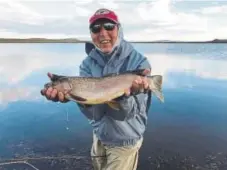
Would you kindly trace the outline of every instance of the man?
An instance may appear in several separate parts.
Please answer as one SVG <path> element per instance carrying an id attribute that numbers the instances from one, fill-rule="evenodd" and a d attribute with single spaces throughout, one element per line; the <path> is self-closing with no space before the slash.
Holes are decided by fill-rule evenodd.
<path id="1" fill-rule="evenodd" d="M 125 92 L 125 95 L 116 99 L 120 106 L 119 110 L 112 109 L 112 108 L 105 104 L 93 105 L 84 105 L 78 104 L 79 109 L 88 119 L 93 128 L 93 144 L 91 150 L 92 161 L 95 170 L 136 170 L 138 159 L 138 153 L 143 141 L 143 136 L 147 122 L 147 115 L 151 100 L 151 92 L 138 93 L 132 93 L 142 89 L 148 89 L 148 84 L 145 77 L 140 79 L 138 75 L 138 79 L 132 82 L 132 87 Z M 114 73 L 121 73 L 127 71 L 141 69 L 146 69 L 144 75 L 148 74 L 151 69 L 150 65 L 146 57 L 145 57 L 135 50 L 131 44 L 124 40 L 121 25 L 116 14 L 112 11 L 107 9 L 98 9 L 89 21 L 89 27 L 92 40 L 95 47 L 83 61 L 80 66 L 80 76 L 99 77 Z M 67 102 L 62 93 L 58 93 L 55 89 L 50 88 L 48 89 L 43 89 L 42 94 L 46 96 L 48 100 Z M 51 78 L 51 74 L 47 75 Z"/>

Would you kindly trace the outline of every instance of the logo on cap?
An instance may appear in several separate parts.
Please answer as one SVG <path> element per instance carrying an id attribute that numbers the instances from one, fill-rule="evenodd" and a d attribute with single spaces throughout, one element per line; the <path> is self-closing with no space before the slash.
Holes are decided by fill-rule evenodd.
<path id="1" fill-rule="evenodd" d="M 109 10 L 105 9 L 98 9 L 100 10 L 96 11 L 95 15 L 109 14 L 111 12 Z"/>

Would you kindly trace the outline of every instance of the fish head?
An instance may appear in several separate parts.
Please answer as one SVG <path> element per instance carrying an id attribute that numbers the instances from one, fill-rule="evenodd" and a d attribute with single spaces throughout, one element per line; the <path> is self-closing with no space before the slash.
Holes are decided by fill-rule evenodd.
<path id="1" fill-rule="evenodd" d="M 72 87 L 72 86 L 69 81 L 66 80 L 68 79 L 61 78 L 63 79 L 59 79 L 57 80 L 46 84 L 45 87 L 51 87 L 55 89 L 60 92 L 67 93 L 65 92 L 71 91 Z"/>

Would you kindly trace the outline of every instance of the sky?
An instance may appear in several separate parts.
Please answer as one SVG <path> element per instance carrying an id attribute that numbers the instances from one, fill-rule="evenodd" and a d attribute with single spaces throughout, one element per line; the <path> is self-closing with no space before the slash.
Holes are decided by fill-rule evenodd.
<path id="1" fill-rule="evenodd" d="M 90 16 L 99 8 L 108 8 L 114 10 L 117 14 L 123 27 L 125 39 L 133 41 L 167 40 L 181 40 L 188 41 L 211 40 L 216 38 L 227 39 L 227 24 L 226 20 L 227 16 L 227 0 L 70 0 L 65 1 L 61 0 L 56 1 L 52 0 L 0 0 L 0 38 L 29 38 L 33 37 L 46 38 L 77 38 L 83 40 L 90 40 L 90 36 L 88 28 L 88 21 Z"/>

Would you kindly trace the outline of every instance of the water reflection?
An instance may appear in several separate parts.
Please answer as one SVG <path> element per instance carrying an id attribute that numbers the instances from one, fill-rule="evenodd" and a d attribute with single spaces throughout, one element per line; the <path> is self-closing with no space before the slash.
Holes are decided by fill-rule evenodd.
<path id="1" fill-rule="evenodd" d="M 71 75 L 78 75 L 78 66 L 86 55 L 84 51 L 84 44 L 1 44 L 0 48 L 1 52 L 0 59 L 0 73 L 1 77 L 0 82 L 1 92 L 0 103 L 5 104 L 11 101 L 24 100 L 42 99 L 37 91 L 48 80 L 46 73 L 49 71 L 62 74 Z M 164 75 L 164 88 L 175 88 L 186 87 L 190 89 L 196 86 L 196 85 L 200 80 L 194 81 L 193 76 L 213 80 L 207 84 L 203 84 L 203 87 L 209 86 L 216 80 L 227 80 L 227 67 L 226 69 L 227 62 L 226 58 L 222 60 L 216 60 L 214 56 L 219 57 L 220 55 L 225 56 L 227 55 L 227 50 L 225 45 L 198 45 L 194 44 L 193 49 L 191 44 L 187 45 L 157 44 L 145 44 L 144 46 L 136 44 L 135 47 L 144 52 L 152 65 L 153 70 L 153 74 L 160 74 Z M 213 58 L 209 58 L 210 53 L 213 53 Z M 182 50 L 188 52 L 182 54 Z"/>

